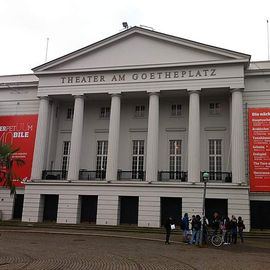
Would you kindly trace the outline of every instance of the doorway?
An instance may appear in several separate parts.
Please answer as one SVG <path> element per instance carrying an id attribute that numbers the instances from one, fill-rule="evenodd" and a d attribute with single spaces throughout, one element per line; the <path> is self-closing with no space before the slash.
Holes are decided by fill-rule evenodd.
<path id="1" fill-rule="evenodd" d="M 270 214 L 269 216 L 270 210 L 270 201 L 250 201 L 250 205 L 251 223 L 251 228 L 254 229 L 262 229 L 260 230 L 266 229 L 270 229 Z"/>
<path id="2" fill-rule="evenodd" d="M 182 216 L 182 198 L 168 197 L 161 197 L 161 226 L 163 226 L 164 225 L 166 220 L 168 217 L 172 217 L 173 218 L 173 222 L 177 225 L 180 225 L 180 223 Z"/>
<path id="3" fill-rule="evenodd" d="M 119 197 L 120 207 L 120 224 L 138 225 L 138 209 L 139 197 L 133 196 L 121 196 Z"/>
<path id="4" fill-rule="evenodd" d="M 57 217 L 58 205 L 59 195 L 43 195 L 44 197 L 44 204 L 43 221 L 57 222 Z"/>
<path id="5" fill-rule="evenodd" d="M 13 219 L 17 219 L 21 220 L 22 216 L 23 207 L 24 199 L 24 194 L 16 194 L 15 197 L 13 212 Z"/>
<path id="6" fill-rule="evenodd" d="M 96 223 L 97 212 L 97 208 L 98 196 L 86 195 L 82 195 L 81 197 L 80 195 L 81 203 L 81 217 L 80 222 Z"/>
<path id="7" fill-rule="evenodd" d="M 206 199 L 205 202 L 205 215 L 209 222 L 209 224 L 211 224 L 213 220 L 213 215 L 216 211 L 218 213 L 220 217 L 227 217 L 228 213 L 228 200 L 226 199 Z"/>

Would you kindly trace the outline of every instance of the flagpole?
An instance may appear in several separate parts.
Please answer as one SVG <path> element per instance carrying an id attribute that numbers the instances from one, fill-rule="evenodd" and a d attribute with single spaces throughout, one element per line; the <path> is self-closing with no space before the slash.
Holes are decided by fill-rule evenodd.
<path id="1" fill-rule="evenodd" d="M 268 60 L 270 60 L 270 56 L 269 41 L 269 22 L 267 18 L 267 41 L 268 55 Z"/>
<path id="2" fill-rule="evenodd" d="M 47 62 L 48 51 L 49 39 L 50 38 L 47 38 L 46 51 L 45 58 L 45 62 Z"/>

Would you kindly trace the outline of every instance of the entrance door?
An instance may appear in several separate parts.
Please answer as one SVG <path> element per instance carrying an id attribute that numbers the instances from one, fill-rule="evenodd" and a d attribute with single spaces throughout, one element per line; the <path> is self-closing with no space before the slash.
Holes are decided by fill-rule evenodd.
<path id="1" fill-rule="evenodd" d="M 97 209 L 97 204 L 98 196 L 81 196 L 81 222 L 83 222 L 96 223 Z"/>
<path id="2" fill-rule="evenodd" d="M 254 229 L 270 229 L 270 214 L 269 216 L 270 210 L 270 201 L 250 201 L 250 205 L 251 221 L 251 228 Z"/>
<path id="3" fill-rule="evenodd" d="M 161 225 L 162 227 L 165 223 L 165 222 L 168 217 L 172 217 L 174 222 L 176 225 L 180 225 L 180 221 L 182 217 L 182 198 L 181 198 L 162 197 L 161 198 Z"/>
<path id="4" fill-rule="evenodd" d="M 22 194 L 17 194 L 16 193 L 15 198 L 13 213 L 13 219 L 20 219 L 20 221 L 22 217 L 23 205 L 24 199 L 24 195 Z"/>
<path id="5" fill-rule="evenodd" d="M 47 221 L 56 222 L 57 218 L 58 204 L 59 196 L 57 195 L 44 195 L 44 208 L 43 217 L 43 221 Z"/>
<path id="6" fill-rule="evenodd" d="M 228 203 L 227 199 L 206 199 L 205 202 L 205 212 L 206 216 L 209 221 L 209 224 L 211 224 L 213 219 L 213 215 L 215 212 L 219 213 L 219 216 L 222 217 L 226 217 L 228 214 Z"/>
<path id="7" fill-rule="evenodd" d="M 120 199 L 120 224 L 138 225 L 138 205 L 139 197 L 131 196 L 122 196 L 118 199 Z"/>

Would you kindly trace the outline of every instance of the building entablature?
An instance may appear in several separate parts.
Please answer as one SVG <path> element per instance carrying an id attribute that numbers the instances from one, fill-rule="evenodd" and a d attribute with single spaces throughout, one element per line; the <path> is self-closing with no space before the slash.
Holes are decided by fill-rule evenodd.
<path id="1" fill-rule="evenodd" d="M 177 68 L 157 69 L 115 72 L 95 73 L 89 73 L 61 75 L 57 74 L 40 76 L 38 91 L 38 96 L 51 95 L 79 94 L 106 93 L 114 91 L 129 92 L 149 91 L 158 89 L 161 91 L 190 89 L 229 88 L 244 88 L 244 84 L 243 67 L 238 65 L 231 66 L 215 66 L 195 68 Z"/>

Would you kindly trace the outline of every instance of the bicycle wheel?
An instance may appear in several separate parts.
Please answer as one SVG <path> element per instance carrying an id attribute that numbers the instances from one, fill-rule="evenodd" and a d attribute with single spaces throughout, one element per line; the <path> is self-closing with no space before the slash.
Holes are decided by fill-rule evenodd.
<path id="1" fill-rule="evenodd" d="M 213 245 L 216 247 L 220 247 L 222 244 L 222 237 L 219 235 L 213 235 L 211 239 L 212 246 Z"/>

